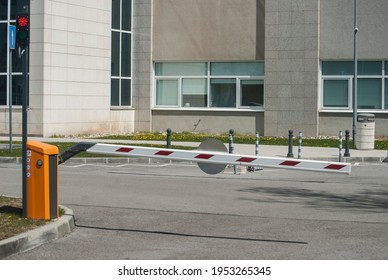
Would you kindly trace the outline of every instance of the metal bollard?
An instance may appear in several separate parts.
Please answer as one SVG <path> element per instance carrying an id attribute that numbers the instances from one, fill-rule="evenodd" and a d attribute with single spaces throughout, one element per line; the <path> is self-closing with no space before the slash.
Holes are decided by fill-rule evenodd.
<path id="1" fill-rule="evenodd" d="M 258 156 L 259 152 L 259 132 L 256 132 L 256 136 L 255 147 L 255 155 Z"/>
<path id="2" fill-rule="evenodd" d="M 233 146 L 234 138 L 234 129 L 230 129 L 229 132 L 229 153 L 232 154 L 234 153 L 234 144 Z"/>
<path id="3" fill-rule="evenodd" d="M 350 147 L 349 143 L 350 137 L 350 132 L 351 131 L 347 130 L 345 132 L 345 150 L 344 157 L 350 157 L 349 147 Z"/>
<path id="4" fill-rule="evenodd" d="M 293 130 L 289 130 L 289 139 L 288 152 L 287 157 L 291 157 L 292 158 L 294 157 L 293 152 Z"/>
<path id="5" fill-rule="evenodd" d="M 255 156 L 258 156 L 259 154 L 259 142 L 260 136 L 258 130 L 256 133 L 255 150 Z M 264 169 L 262 167 L 258 167 L 248 166 L 247 169 L 247 171 L 252 172 L 256 171 L 260 171 Z"/>
<path id="6" fill-rule="evenodd" d="M 342 136 L 342 131 L 339 131 L 339 162 L 342 162 L 342 140 L 343 140 L 342 138 L 343 134 Z"/>
<path id="7" fill-rule="evenodd" d="M 302 133 L 300 130 L 299 134 L 298 149 L 298 159 L 301 159 L 301 155 L 302 139 Z"/>
<path id="8" fill-rule="evenodd" d="M 234 129 L 230 129 L 229 132 L 229 153 L 232 154 L 234 153 L 234 144 L 233 146 L 234 138 Z M 234 173 L 235 174 L 237 174 L 236 165 L 233 165 Z"/>
<path id="9" fill-rule="evenodd" d="M 172 132 L 170 128 L 169 128 L 166 130 L 167 134 L 166 148 L 171 148 L 171 132 Z"/>

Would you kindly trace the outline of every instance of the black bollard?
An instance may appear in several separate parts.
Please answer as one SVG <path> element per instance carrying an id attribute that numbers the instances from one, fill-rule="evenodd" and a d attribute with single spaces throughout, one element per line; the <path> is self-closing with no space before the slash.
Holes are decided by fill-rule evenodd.
<path id="1" fill-rule="evenodd" d="M 234 140 L 234 129 L 230 129 L 229 132 L 229 153 L 232 154 L 234 153 L 234 148 L 233 144 Z"/>
<path id="2" fill-rule="evenodd" d="M 350 137 L 350 132 L 351 131 L 347 130 L 345 132 L 345 150 L 344 157 L 350 157 L 349 147 L 350 147 L 349 143 L 350 139 L 349 141 Z"/>
<path id="3" fill-rule="evenodd" d="M 293 158 L 294 157 L 293 152 L 293 130 L 289 130 L 289 144 L 287 157 Z"/>
<path id="4" fill-rule="evenodd" d="M 170 128 L 169 128 L 166 130 L 167 134 L 166 148 L 171 148 L 171 132 L 172 132 Z"/>

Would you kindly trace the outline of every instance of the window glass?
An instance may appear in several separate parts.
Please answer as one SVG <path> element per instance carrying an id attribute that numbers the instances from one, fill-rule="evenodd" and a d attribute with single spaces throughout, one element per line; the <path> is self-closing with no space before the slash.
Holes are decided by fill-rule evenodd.
<path id="1" fill-rule="evenodd" d="M 264 84 L 263 80 L 241 80 L 240 84 L 241 86 L 241 106 L 263 106 L 264 100 Z"/>
<path id="2" fill-rule="evenodd" d="M 22 62 L 21 57 L 20 59 L 17 51 L 13 51 L 12 54 L 12 73 L 21 72 L 22 72 Z"/>
<path id="3" fill-rule="evenodd" d="M 182 102 L 182 106 L 185 107 L 207 107 L 207 95 L 183 95 Z"/>
<path id="4" fill-rule="evenodd" d="M 111 106 L 131 106 L 131 81 L 132 61 L 131 50 L 132 46 L 131 37 L 132 37 L 131 30 L 132 10 L 131 12 L 132 4 L 132 0 L 112 0 L 112 31 L 111 54 L 111 74 L 112 78 L 111 93 Z"/>
<path id="5" fill-rule="evenodd" d="M 131 80 L 129 79 L 122 79 L 121 82 L 121 106 L 130 106 L 131 104 Z"/>
<path id="6" fill-rule="evenodd" d="M 120 0 L 112 0 L 112 11 L 111 15 L 112 19 L 112 29 L 116 29 L 119 30 L 120 28 Z"/>
<path id="7" fill-rule="evenodd" d="M 0 75 L 0 105 L 6 105 L 7 103 L 7 76 L 5 75 Z"/>
<path id="8" fill-rule="evenodd" d="M 359 61 L 358 63 L 358 67 L 357 71 L 359 75 L 381 75 L 382 73 L 382 65 L 381 61 Z"/>
<path id="9" fill-rule="evenodd" d="M 385 75 L 388 76 L 388 61 L 386 61 L 385 64 L 385 69 L 384 67 L 385 71 Z"/>
<path id="10" fill-rule="evenodd" d="M 324 87 L 323 92 L 323 107 L 348 107 L 348 87 L 349 83 L 348 80 L 326 80 L 325 78 L 323 86 Z"/>
<path id="11" fill-rule="evenodd" d="M 5 23 L 1 23 L 0 26 L 0 68 L 0 72 L 7 72 L 7 56 L 8 52 L 7 47 L 7 24 Z"/>
<path id="12" fill-rule="evenodd" d="M 12 75 L 12 104 L 15 105 L 22 105 L 23 84 L 22 76 L 23 75 Z"/>
<path id="13" fill-rule="evenodd" d="M 129 0 L 122 0 L 122 30 L 131 31 L 131 2 L 133 1 Z"/>
<path id="14" fill-rule="evenodd" d="M 120 80 L 118 79 L 111 79 L 111 106 L 118 106 L 120 105 L 120 101 L 119 84 Z"/>
<path id="15" fill-rule="evenodd" d="M 177 106 L 178 104 L 178 80 L 157 80 L 156 87 L 156 105 L 172 105 Z"/>
<path id="16" fill-rule="evenodd" d="M 213 107 L 236 107 L 236 79 L 231 78 L 233 79 L 211 79 L 210 83 L 211 97 L 210 106 Z"/>
<path id="17" fill-rule="evenodd" d="M 0 3 L 0 20 L 7 20 L 8 4 L 8 0 L 1 0 Z"/>
<path id="18" fill-rule="evenodd" d="M 207 75 L 207 68 L 206 63 L 156 63 L 155 66 L 155 74 L 159 76 L 203 76 Z"/>
<path id="19" fill-rule="evenodd" d="M 381 109 L 381 94 L 382 90 L 381 85 L 381 79 L 368 79 L 364 78 L 366 79 L 358 79 L 357 101 L 359 110 L 360 109 Z"/>
<path id="20" fill-rule="evenodd" d="M 384 102 L 385 104 L 384 108 L 387 109 L 388 109 L 388 79 L 385 79 L 385 102 Z"/>
<path id="21" fill-rule="evenodd" d="M 122 40 L 121 59 L 121 76 L 124 77 L 131 77 L 131 34 L 127 33 L 122 33 Z"/>
<path id="22" fill-rule="evenodd" d="M 206 79 L 196 79 L 184 78 L 182 82 L 182 94 L 192 94 L 201 95 L 206 94 L 207 90 L 207 86 Z"/>
<path id="23" fill-rule="evenodd" d="M 112 34 L 111 51 L 111 75 L 114 76 L 119 76 L 120 62 L 120 33 L 118 32 L 114 32 L 113 30 Z"/>
<path id="24" fill-rule="evenodd" d="M 216 76 L 234 76 L 238 75 L 249 76 L 264 76 L 264 63 L 258 62 L 217 62 L 215 63 L 211 63 L 210 69 L 211 75 Z"/>
<path id="25" fill-rule="evenodd" d="M 326 61 L 322 63 L 322 75 L 354 75 L 354 61 Z M 382 71 L 382 66 L 381 61 L 358 61 L 358 70 L 357 68 L 358 75 L 381 75 Z"/>
<path id="26" fill-rule="evenodd" d="M 207 79 L 196 79 L 184 78 L 186 79 L 182 79 L 182 106 L 187 107 L 207 107 Z"/>
<path id="27" fill-rule="evenodd" d="M 326 61 L 322 62 L 322 74 L 325 75 L 353 75 L 354 71 L 354 63 L 351 61 Z"/>
<path id="28" fill-rule="evenodd" d="M 12 20 L 16 19 L 16 15 L 17 1 L 19 0 L 11 0 L 11 20 Z"/>

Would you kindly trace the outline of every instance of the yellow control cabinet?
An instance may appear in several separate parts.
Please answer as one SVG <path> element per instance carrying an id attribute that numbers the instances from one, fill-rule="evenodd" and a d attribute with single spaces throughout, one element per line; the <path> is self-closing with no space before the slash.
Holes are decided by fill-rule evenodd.
<path id="1" fill-rule="evenodd" d="M 27 217 L 34 219 L 42 219 L 46 220 L 58 218 L 58 148 L 55 146 L 35 141 L 29 140 L 27 144 Z"/>

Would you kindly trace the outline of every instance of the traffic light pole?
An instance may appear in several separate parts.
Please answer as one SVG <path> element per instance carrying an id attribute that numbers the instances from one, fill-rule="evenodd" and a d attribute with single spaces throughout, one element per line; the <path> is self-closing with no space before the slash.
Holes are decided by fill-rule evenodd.
<path id="1" fill-rule="evenodd" d="M 27 115 L 28 101 L 28 76 L 27 74 L 28 70 L 28 66 L 27 62 L 28 58 L 28 46 L 19 49 L 20 51 L 22 62 L 22 86 L 23 90 L 22 99 L 22 198 L 23 210 L 22 215 L 25 219 L 27 216 L 27 178 L 29 170 L 27 170 L 27 136 L 28 132 L 27 131 L 28 127 L 27 123 L 28 119 Z"/>
<path id="2" fill-rule="evenodd" d="M 13 150 L 12 125 L 12 109 L 13 111 L 12 104 L 13 99 L 12 84 L 12 57 L 13 51 L 11 48 L 9 51 L 9 151 L 11 154 Z"/>

